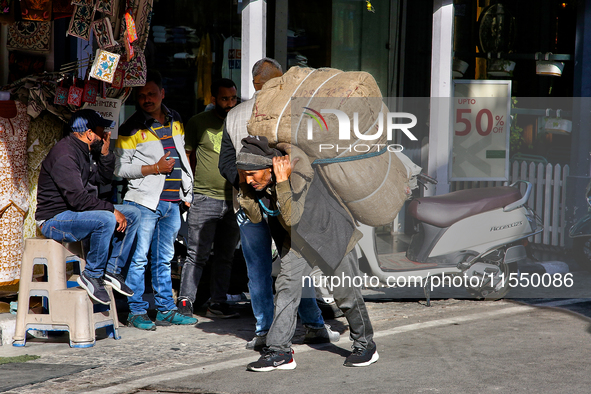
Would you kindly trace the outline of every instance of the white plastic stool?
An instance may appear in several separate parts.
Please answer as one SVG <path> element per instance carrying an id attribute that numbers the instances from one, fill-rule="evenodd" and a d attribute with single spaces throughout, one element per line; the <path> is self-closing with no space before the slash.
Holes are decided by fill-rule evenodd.
<path id="1" fill-rule="evenodd" d="M 94 346 L 96 338 L 95 330 L 106 326 L 109 336 L 119 340 L 117 312 L 112 290 L 110 285 L 105 284 L 105 288 L 109 294 L 111 301 L 109 306 L 93 302 L 85 290 L 79 287 L 69 288 L 68 283 L 76 282 L 74 278 L 67 279 L 66 263 L 72 261 L 79 261 L 80 271 L 84 270 L 85 260 L 73 253 L 60 243 L 50 239 L 38 238 L 25 239 L 25 247 L 22 260 L 18 299 L 17 318 L 13 346 L 25 346 L 27 331 L 32 330 L 59 331 L 68 331 L 70 338 L 70 346 L 81 348 Z M 48 313 L 31 313 L 29 303 L 32 296 L 46 297 Z M 33 280 L 33 271 L 36 264 L 45 264 L 47 281 L 43 282 Z M 80 243 L 71 243 L 71 250 L 78 249 L 80 254 L 82 250 Z"/>

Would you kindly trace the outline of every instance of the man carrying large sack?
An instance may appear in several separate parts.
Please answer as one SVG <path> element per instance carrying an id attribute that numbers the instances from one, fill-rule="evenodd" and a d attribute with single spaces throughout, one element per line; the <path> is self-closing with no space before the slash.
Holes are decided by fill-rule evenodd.
<path id="1" fill-rule="evenodd" d="M 292 152 L 293 163 L 288 155 L 284 156 L 279 150 L 270 148 L 266 138 L 249 136 L 242 140 L 243 147 L 237 157 L 237 165 L 240 177 L 240 193 L 238 198 L 241 207 L 252 222 L 257 223 L 263 219 L 263 214 L 277 217 L 282 227 L 271 230 L 275 239 L 284 239 L 281 248 L 281 268 L 276 283 L 275 312 L 273 323 L 267 335 L 264 353 L 259 360 L 248 365 L 248 370 L 262 372 L 278 369 L 294 369 L 296 365 L 291 347 L 291 339 L 295 331 L 297 319 L 297 309 L 300 302 L 302 290 L 302 277 L 310 272 L 311 266 L 318 265 L 326 272 L 336 276 L 353 278 L 360 275 L 357 259 L 354 247 L 360 236 L 349 216 L 330 194 L 320 178 L 316 177 L 305 155 L 295 147 L 281 143 L 279 147 Z M 335 301 L 349 322 L 350 336 L 353 341 L 353 351 L 346 359 L 343 365 L 354 367 L 367 366 L 377 361 L 379 357 L 373 338 L 373 330 L 360 289 L 343 280 L 341 286 L 333 288 Z M 330 258 L 325 256 L 339 256 Z"/>

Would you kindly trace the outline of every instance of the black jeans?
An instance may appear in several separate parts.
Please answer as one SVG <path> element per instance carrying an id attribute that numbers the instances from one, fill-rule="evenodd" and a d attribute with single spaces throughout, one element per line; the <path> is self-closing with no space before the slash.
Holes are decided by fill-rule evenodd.
<path id="1" fill-rule="evenodd" d="M 179 299 L 187 299 L 194 302 L 204 267 L 209 259 L 213 247 L 214 252 L 210 282 L 211 301 L 217 303 L 226 301 L 226 294 L 230 285 L 232 263 L 235 250 L 239 240 L 239 229 L 232 206 L 232 201 L 219 200 L 200 194 L 195 194 L 187 219 L 188 231 L 188 254 L 182 270 Z"/>

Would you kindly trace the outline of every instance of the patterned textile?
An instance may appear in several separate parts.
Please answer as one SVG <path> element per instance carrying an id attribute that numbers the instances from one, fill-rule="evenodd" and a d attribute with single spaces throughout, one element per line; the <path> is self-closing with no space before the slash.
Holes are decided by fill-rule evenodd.
<path id="1" fill-rule="evenodd" d="M 97 0 L 95 6 L 95 10 L 108 15 L 114 15 L 115 1 L 116 0 Z"/>
<path id="2" fill-rule="evenodd" d="M 26 50 L 40 52 L 49 52 L 50 46 L 52 26 L 52 22 L 38 22 L 18 21 L 8 27 L 7 49 Z"/>
<path id="3" fill-rule="evenodd" d="M 71 4 L 71 0 L 53 0 L 53 19 L 59 19 L 64 18 L 72 16 L 75 10 L 75 6 Z"/>
<path id="4" fill-rule="evenodd" d="M 34 237 L 40 234 L 37 228 L 34 216 L 36 211 L 38 178 L 41 164 L 44 159 L 50 150 L 62 136 L 64 123 L 56 116 L 48 112 L 44 112 L 40 116 L 30 122 L 27 139 L 28 157 L 27 180 L 28 178 L 30 207 L 24 223 L 24 238 Z"/>
<path id="5" fill-rule="evenodd" d="M 116 71 L 120 56 L 119 54 L 112 53 L 105 50 L 99 49 L 97 52 L 93 65 L 91 69 L 90 76 L 94 78 L 108 83 L 112 83 L 115 71 Z"/>
<path id="6" fill-rule="evenodd" d="M 21 0 L 20 3 L 22 20 L 37 21 L 50 21 L 52 18 L 52 0 Z"/>
<path id="7" fill-rule="evenodd" d="M 70 35 L 81 38 L 88 41 L 90 36 L 91 27 L 91 23 L 93 20 L 95 11 L 93 6 L 83 6 L 77 5 L 75 9 L 74 15 L 72 16 L 67 34 Z"/>
<path id="8" fill-rule="evenodd" d="M 67 103 L 71 105 L 78 106 L 80 106 L 82 101 L 83 89 L 75 86 L 76 85 L 72 85 L 69 90 Z"/>
<path id="9" fill-rule="evenodd" d="M 54 103 L 56 105 L 66 105 L 67 103 L 69 91 L 67 88 L 60 86 L 59 85 L 56 89 Z"/>
<path id="10" fill-rule="evenodd" d="M 100 48 L 107 48 L 112 47 L 118 45 L 114 38 L 111 23 L 109 18 L 107 17 L 92 22 L 92 29 L 94 32 L 95 37 Z"/>
<path id="11" fill-rule="evenodd" d="M 29 208 L 28 195 L 28 188 L 26 182 L 27 160 L 26 139 L 29 122 L 29 118 L 26 111 L 26 106 L 19 102 L 11 101 L 0 102 L 0 189 L 2 193 L 0 212 L 0 263 L 0 285 L 15 284 L 20 276 L 20 265 L 23 249 L 23 220 Z"/>
<path id="12" fill-rule="evenodd" d="M 138 39 L 135 23 L 132 15 L 129 11 L 125 13 L 125 21 L 127 40 L 128 38 L 129 43 L 133 43 L 134 42 Z"/>
<path id="13" fill-rule="evenodd" d="M 118 67 L 115 73 L 112 84 L 112 88 L 119 89 L 123 88 L 123 82 L 125 75 L 125 73 L 122 67 L 122 64 L 127 62 L 120 62 Z"/>
<path id="14" fill-rule="evenodd" d="M 127 61 L 130 61 L 134 58 L 135 54 L 134 48 L 132 44 L 129 40 L 127 36 L 128 35 L 126 35 L 124 40 L 126 52 L 126 55 Z"/>
<path id="15" fill-rule="evenodd" d="M 11 0 L 0 0 L 0 15 L 10 13 Z"/>
<path id="16" fill-rule="evenodd" d="M 139 50 L 143 51 L 145 47 L 148 38 L 153 6 L 153 0 L 129 0 L 129 8 L 131 8 L 131 13 L 135 16 L 134 20 L 136 33 L 138 38 L 137 42 Z M 126 27 L 124 21 L 124 17 L 121 24 L 120 38 L 125 35 Z"/>
<path id="17" fill-rule="evenodd" d="M 96 81 L 87 80 L 85 83 L 84 88 L 82 99 L 84 102 L 91 103 L 95 103 L 98 92 L 98 82 Z"/>
<path id="18" fill-rule="evenodd" d="M 45 56 L 34 56 L 19 52 L 9 51 L 9 72 L 8 83 L 13 82 L 33 74 L 43 73 L 45 65 Z"/>
<path id="19" fill-rule="evenodd" d="M 94 7 L 94 0 L 72 0 L 72 2 L 70 2 L 74 5 L 87 6 L 91 7 L 90 6 Z"/>
<path id="20" fill-rule="evenodd" d="M 139 52 L 136 57 L 129 62 L 123 62 L 122 68 L 124 71 L 123 87 L 131 87 L 144 86 L 146 82 L 146 73 L 147 71 L 145 55 L 143 53 Z"/>

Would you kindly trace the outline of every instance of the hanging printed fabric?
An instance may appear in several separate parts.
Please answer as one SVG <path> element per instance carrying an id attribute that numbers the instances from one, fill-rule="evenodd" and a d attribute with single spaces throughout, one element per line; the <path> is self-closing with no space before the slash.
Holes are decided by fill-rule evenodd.
<path id="1" fill-rule="evenodd" d="M 147 71 L 145 55 L 139 51 L 133 60 L 125 62 L 122 68 L 125 70 L 124 75 L 123 87 L 131 87 L 144 86 L 146 82 L 146 75 Z"/>
<path id="2" fill-rule="evenodd" d="M 72 0 L 71 3 L 71 4 L 83 6 L 93 6 L 94 8 L 94 0 Z"/>
<path id="3" fill-rule="evenodd" d="M 126 11 L 124 18 L 125 18 L 126 34 L 129 42 L 132 43 L 138 39 L 135 23 L 131 12 L 131 9 L 130 9 Z"/>
<path id="4" fill-rule="evenodd" d="M 51 22 L 38 22 L 18 21 L 8 26 L 7 48 L 10 50 L 24 50 L 40 52 L 50 52 L 51 30 Z"/>
<path id="5" fill-rule="evenodd" d="M 123 88 L 123 84 L 125 75 L 124 69 L 122 67 L 123 64 L 128 62 L 121 61 L 119 64 L 114 76 L 111 88 L 119 89 Z"/>
<path id="6" fill-rule="evenodd" d="M 74 14 L 75 6 L 71 4 L 71 0 L 53 0 L 53 20 L 70 17 Z"/>
<path id="7" fill-rule="evenodd" d="M 67 34 L 73 36 L 81 38 L 88 41 L 90 36 L 91 26 L 94 16 L 95 11 L 93 6 L 83 6 L 77 5 L 75 9 L 74 15 L 72 16 Z"/>
<path id="8" fill-rule="evenodd" d="M 85 82 L 83 94 L 82 101 L 85 102 L 93 104 L 96 102 L 96 98 L 98 93 L 98 85 L 99 85 L 98 81 L 94 81 L 90 80 L 87 79 Z"/>
<path id="9" fill-rule="evenodd" d="M 93 65 L 91 69 L 90 76 L 96 79 L 109 83 L 113 83 L 114 74 L 117 68 L 118 63 L 120 58 L 120 55 L 106 51 L 107 50 L 98 49 Z"/>
<path id="10" fill-rule="evenodd" d="M 95 6 L 95 10 L 108 15 L 114 15 L 114 4 L 115 0 L 97 0 Z"/>
<path id="11" fill-rule="evenodd" d="M 67 104 L 69 91 L 68 89 L 60 85 L 56 88 L 54 102 L 55 105 L 65 105 Z"/>
<path id="12" fill-rule="evenodd" d="M 138 46 L 136 48 L 140 50 L 144 50 L 149 35 L 150 27 L 150 22 L 153 12 L 153 0 L 129 0 L 129 8 L 134 18 L 135 28 L 138 38 L 137 42 Z M 120 37 L 124 37 L 125 23 L 121 23 L 121 33 Z"/>
<path id="13" fill-rule="evenodd" d="M 72 85 L 69 90 L 67 103 L 76 106 L 80 106 L 82 101 L 83 89 L 78 87 L 74 85 Z"/>
<path id="14" fill-rule="evenodd" d="M 110 19 L 107 17 L 92 22 L 92 29 L 96 38 L 98 44 L 100 48 L 107 48 L 112 47 L 118 45 L 114 38 L 111 24 Z"/>
<path id="15" fill-rule="evenodd" d="M 37 21 L 50 21 L 52 16 L 52 0 L 21 0 L 20 3 L 22 20 Z"/>
<path id="16" fill-rule="evenodd" d="M 12 0 L 0 0 L 0 15 L 7 14 L 9 14 L 10 13 L 11 1 Z"/>
<path id="17" fill-rule="evenodd" d="M 133 58 L 135 54 L 133 46 L 129 41 L 127 37 L 127 35 L 124 40 L 127 58 L 127 61 L 131 61 Z"/>

